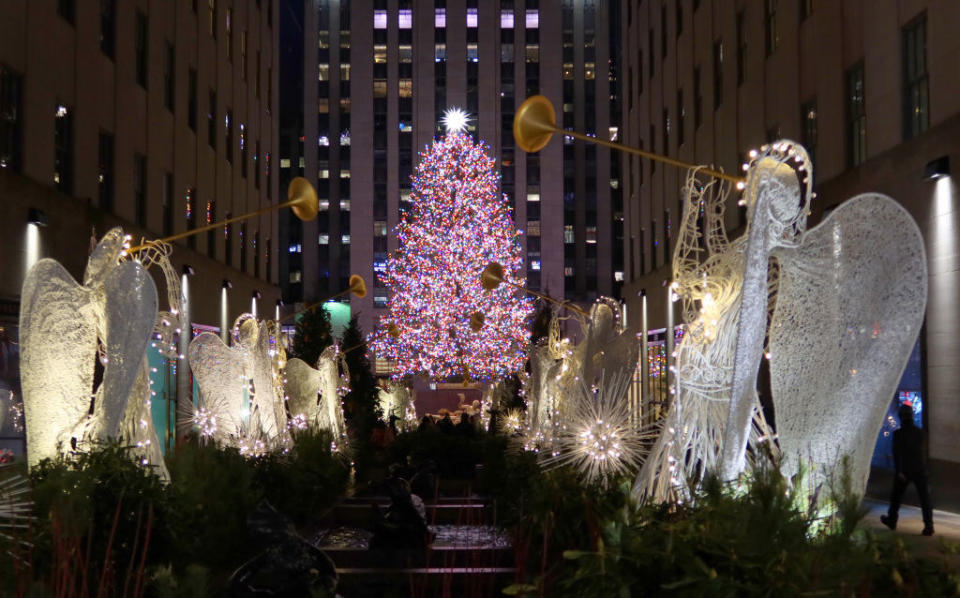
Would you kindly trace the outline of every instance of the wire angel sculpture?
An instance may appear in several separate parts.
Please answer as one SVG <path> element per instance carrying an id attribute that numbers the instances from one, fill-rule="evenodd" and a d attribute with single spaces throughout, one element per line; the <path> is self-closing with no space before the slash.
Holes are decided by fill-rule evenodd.
<path id="1" fill-rule="evenodd" d="M 21 342 L 21 377 L 27 438 L 28 463 L 32 467 L 45 458 L 55 458 L 60 452 L 119 437 L 134 445 L 138 460 L 151 464 L 165 477 L 166 473 L 150 415 L 150 395 L 146 351 L 158 319 L 158 299 L 155 284 L 140 259 L 126 259 L 129 238 L 118 228 L 113 228 L 96 245 L 88 260 L 82 285 L 77 283 L 61 264 L 51 259 L 38 260 L 24 279 L 20 320 Z M 103 366 L 102 381 L 95 387 L 95 359 Z"/>
<path id="2" fill-rule="evenodd" d="M 736 478 L 745 468 L 749 446 L 773 439 L 758 400 L 755 380 L 764 354 L 770 361 L 777 444 L 784 457 L 784 474 L 794 474 L 802 457 L 810 458 L 821 483 L 841 455 L 852 455 L 855 489 L 863 491 L 874 441 L 888 402 L 918 334 L 926 299 L 926 265 L 921 236 L 911 217 L 892 199 L 875 193 L 858 196 L 841 205 L 816 228 L 805 230 L 812 192 L 812 166 L 804 148 L 790 141 L 781 141 L 766 147 L 749 164 L 743 202 L 747 205 L 747 232 L 730 242 L 723 226 L 723 207 L 730 189 L 714 181 L 703 185 L 692 169 L 685 184 L 684 211 L 674 256 L 674 290 L 683 301 L 686 334 L 677 350 L 678 393 L 672 400 L 658 440 L 634 484 L 635 495 L 661 501 L 682 499 L 705 471 L 716 470 L 727 479 Z"/>
<path id="3" fill-rule="evenodd" d="M 243 314 L 237 318 L 232 330 L 233 346 L 229 348 L 218 335 L 205 332 L 192 339 L 189 348 L 189 361 L 200 390 L 200 397 L 197 408 L 188 417 L 192 419 L 202 438 L 208 438 L 227 446 L 246 446 L 258 442 L 268 450 L 285 439 L 287 421 L 281 377 L 277 369 L 282 349 L 268 322 L 260 322 L 252 314 Z M 256 454 L 263 451 L 250 451 Z"/>
<path id="4" fill-rule="evenodd" d="M 379 388 L 379 405 L 385 419 L 389 419 L 393 415 L 400 423 L 399 427 L 403 432 L 417 427 L 416 413 L 410 389 L 400 381 L 390 379 L 385 387 Z"/>
<path id="5" fill-rule="evenodd" d="M 289 396 L 288 407 L 293 417 L 304 416 L 308 428 L 329 430 L 336 444 L 343 444 L 346 439 L 346 427 L 343 412 L 342 397 L 349 389 L 349 372 L 344 354 L 337 345 L 333 344 L 322 351 L 315 369 L 299 358 L 288 359 L 286 367 L 287 391 Z"/>

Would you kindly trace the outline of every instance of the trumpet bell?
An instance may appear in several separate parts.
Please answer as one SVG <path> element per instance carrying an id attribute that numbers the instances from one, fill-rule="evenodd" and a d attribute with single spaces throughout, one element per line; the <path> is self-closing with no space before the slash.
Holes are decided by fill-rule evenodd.
<path id="1" fill-rule="evenodd" d="M 297 217 L 303 221 L 310 221 L 316 218 L 318 211 L 318 197 L 315 189 L 311 183 L 306 179 L 302 177 L 296 177 L 290 183 L 288 187 L 288 199 L 292 210 Z"/>
<path id="2" fill-rule="evenodd" d="M 556 129 L 556 117 L 554 109 L 549 99 L 542 95 L 528 97 L 517 110 L 513 124 L 513 130 L 514 138 L 518 146 L 527 153 L 537 152 L 547 145 Z"/>

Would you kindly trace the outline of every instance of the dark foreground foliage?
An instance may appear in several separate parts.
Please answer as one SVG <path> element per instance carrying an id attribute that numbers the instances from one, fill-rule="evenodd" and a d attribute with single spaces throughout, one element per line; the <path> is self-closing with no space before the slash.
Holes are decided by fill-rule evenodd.
<path id="1" fill-rule="evenodd" d="M 599 597 L 626 596 L 960 596 L 960 575 L 943 559 L 916 556 L 897 535 L 873 533 L 856 525 L 864 516 L 846 478 L 839 481 L 829 497 L 837 507 L 837 515 L 828 521 L 817 518 L 812 509 L 798 509 L 799 499 L 774 466 L 755 470 L 740 490 L 709 478 L 698 495 L 682 505 L 633 504 L 628 479 L 607 488 L 582 486 L 574 471 L 564 469 L 542 472 L 532 454 L 508 453 L 487 463 L 487 490 L 494 495 L 502 523 L 512 529 L 517 551 L 518 582 L 504 591 L 511 595 Z"/>
<path id="2" fill-rule="evenodd" d="M 264 548 L 249 540 L 247 519 L 262 499 L 268 501 L 293 522 L 306 526 L 344 495 L 349 477 L 349 466 L 340 456 L 330 453 L 330 437 L 324 433 L 300 433 L 289 453 L 249 460 L 234 450 L 186 442 L 168 462 L 172 483 L 164 483 L 157 475 L 131 461 L 125 448 L 112 444 L 56 461 L 46 460 L 31 471 L 35 518 L 30 528 L 7 539 L 0 535 L 0 550 L 10 550 L 9 559 L 0 559 L 0 596 L 207 596 L 219 594 L 232 571 Z"/>

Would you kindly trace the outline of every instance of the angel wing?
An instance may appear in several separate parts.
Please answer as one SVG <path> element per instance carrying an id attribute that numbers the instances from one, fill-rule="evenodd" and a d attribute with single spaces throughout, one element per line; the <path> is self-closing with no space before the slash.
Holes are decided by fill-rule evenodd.
<path id="1" fill-rule="evenodd" d="M 254 393 L 252 409 L 256 409 L 259 413 L 262 421 L 263 431 L 267 438 L 274 438 L 286 425 L 286 415 L 282 396 L 277 396 L 274 387 L 274 362 L 272 354 L 271 337 L 267 322 L 261 321 L 258 325 L 259 330 L 256 344 L 251 356 L 253 364 Z"/>
<path id="2" fill-rule="evenodd" d="M 286 368 L 286 378 L 287 382 L 286 389 L 289 399 L 288 404 L 290 412 L 294 416 L 302 414 L 306 419 L 309 427 L 318 428 L 321 414 L 321 407 L 319 396 L 321 380 L 319 372 L 301 359 L 294 358 L 287 361 Z"/>
<path id="3" fill-rule="evenodd" d="M 864 490 L 874 444 L 890 398 L 894 393 L 922 325 L 927 297 L 927 272 L 923 238 L 912 217 L 893 199 L 879 194 L 863 194 L 846 201 L 815 228 L 806 233 L 800 246 L 777 248 L 773 253 L 780 263 L 779 293 L 770 328 L 771 384 L 776 414 L 776 426 L 787 474 L 794 473 L 800 460 L 812 461 L 815 475 L 827 472 L 841 456 L 850 455 L 855 492 Z"/>
<path id="4" fill-rule="evenodd" d="M 343 411 L 338 390 L 340 380 L 339 369 L 339 351 L 336 345 L 331 345 L 324 350 L 319 358 L 317 366 L 320 376 L 321 399 L 323 406 L 319 424 L 333 433 L 335 439 L 346 433 Z"/>
<path id="5" fill-rule="evenodd" d="M 28 462 L 31 467 L 46 458 L 56 458 L 60 434 L 79 425 L 88 413 L 93 391 L 94 363 L 97 352 L 97 309 L 91 303 L 91 291 L 79 285 L 61 264 L 51 259 L 41 259 L 28 272 L 22 287 L 20 321 L 21 357 L 21 380 L 24 403 Z"/>
<path id="6" fill-rule="evenodd" d="M 241 356 L 223 343 L 219 336 L 205 331 L 192 340 L 189 346 L 188 357 L 190 366 L 198 383 L 200 394 L 199 407 L 204 409 L 213 417 L 216 424 L 215 439 L 221 442 L 230 442 L 230 434 L 238 434 L 243 422 L 243 384 L 241 380 L 244 370 Z"/>

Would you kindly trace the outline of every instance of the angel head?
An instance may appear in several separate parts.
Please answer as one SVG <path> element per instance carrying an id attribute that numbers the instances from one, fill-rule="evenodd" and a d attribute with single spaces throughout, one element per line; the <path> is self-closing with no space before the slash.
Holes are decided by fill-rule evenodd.
<path id="1" fill-rule="evenodd" d="M 757 220 L 757 209 L 762 209 L 769 218 L 764 218 L 763 226 L 772 227 L 770 238 L 773 242 L 790 241 L 805 230 L 812 194 L 812 163 L 803 145 L 787 140 L 781 140 L 761 148 L 760 152 L 751 152 L 751 162 L 748 168 L 743 200 L 747 207 L 747 220 L 753 225 Z"/>

